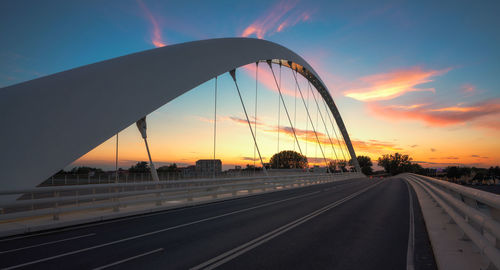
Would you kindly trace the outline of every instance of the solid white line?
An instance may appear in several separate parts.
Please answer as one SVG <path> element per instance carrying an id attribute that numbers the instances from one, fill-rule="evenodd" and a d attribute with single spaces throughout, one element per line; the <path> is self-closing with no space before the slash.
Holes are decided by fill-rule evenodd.
<path id="1" fill-rule="evenodd" d="M 284 225 L 274 230 L 237 247 L 194 267 L 190 268 L 191 270 L 206 269 L 213 269 L 243 254 L 288 231 L 327 211 L 338 206 L 347 201 L 354 198 L 368 190 L 378 185 L 383 182 L 378 182 L 350 195 L 317 210 L 309 214 Z"/>
<path id="2" fill-rule="evenodd" d="M 144 237 L 149 236 L 167 231 L 184 227 L 216 219 L 227 216 L 233 215 L 239 213 L 245 212 L 256 209 L 271 205 L 276 204 L 294 199 L 308 196 L 314 194 L 322 192 L 320 191 L 316 191 L 297 196 L 296 196 L 285 199 L 267 203 L 244 209 L 239 210 L 228 213 L 215 216 L 199 220 L 178 225 L 134 236 L 129 237 L 114 241 L 81 249 L 69 252 L 64 253 L 57 255 L 36 260 L 17 265 L 11 266 L 4 270 L 13 269 L 26 266 L 59 258 L 91 250 L 124 242 Z"/>
<path id="3" fill-rule="evenodd" d="M 102 266 L 93 269 L 95 270 L 99 270 L 111 267 L 119 264 L 133 260 L 141 257 L 149 255 L 154 253 L 159 252 L 164 250 L 163 248 L 159 248 L 159 249 L 154 250 L 144 253 L 140 254 L 118 261 Z"/>
<path id="4" fill-rule="evenodd" d="M 409 184 L 405 178 L 405 182 L 407 186 L 409 194 L 409 235 L 408 239 L 407 258 L 407 270 L 414 270 L 414 252 L 415 238 L 414 217 L 413 198 Z"/>
<path id="5" fill-rule="evenodd" d="M 52 241 L 40 244 L 33 245 L 20 248 L 13 249 L 4 251 L 0 251 L 0 254 L 3 254 L 18 251 L 36 247 L 48 245 L 61 242 L 68 241 L 81 238 L 87 237 L 95 235 L 95 233 L 91 233 L 91 234 L 82 235 L 64 239 Z"/>

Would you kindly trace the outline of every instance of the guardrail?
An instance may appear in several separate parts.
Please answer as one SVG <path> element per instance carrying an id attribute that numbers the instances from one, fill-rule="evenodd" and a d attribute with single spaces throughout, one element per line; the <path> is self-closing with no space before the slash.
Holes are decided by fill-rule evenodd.
<path id="1" fill-rule="evenodd" d="M 464 239 L 470 239 L 480 250 L 487 258 L 496 269 L 500 269 L 500 195 L 495 194 L 462 186 L 460 185 L 435 179 L 430 177 L 412 174 L 404 174 L 403 177 L 416 183 L 422 187 L 439 205 L 451 218 L 459 227 L 463 231 Z"/>
<path id="2" fill-rule="evenodd" d="M 153 204 L 159 206 L 166 202 L 178 201 L 190 202 L 198 198 L 208 197 L 212 199 L 237 197 L 259 192 L 263 192 L 300 187 L 310 185 L 323 183 L 364 176 L 359 173 L 327 174 L 319 174 L 310 173 L 298 175 L 246 177 L 215 179 L 203 179 L 178 181 L 168 181 L 133 183 L 101 184 L 94 184 L 48 187 L 40 187 L 28 189 L 6 190 L 0 190 L 0 196 L 10 196 L 17 195 L 18 199 L 0 203 L 0 222 L 8 222 L 26 218 L 50 216 L 55 220 L 59 220 L 61 214 L 96 209 L 112 209 L 116 212 L 122 208 L 131 205 Z"/>

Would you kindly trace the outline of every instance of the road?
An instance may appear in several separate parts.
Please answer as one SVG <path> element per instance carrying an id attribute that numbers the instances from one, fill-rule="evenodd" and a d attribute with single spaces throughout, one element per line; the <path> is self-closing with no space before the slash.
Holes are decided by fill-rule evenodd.
<path id="1" fill-rule="evenodd" d="M 383 180 L 357 179 L 288 190 L 167 211 L 27 235 L 0 239 L 0 268 L 5 269 L 212 269 L 410 269 L 436 269 L 434 260 L 418 203 L 415 194 L 402 179 L 395 178 Z"/>

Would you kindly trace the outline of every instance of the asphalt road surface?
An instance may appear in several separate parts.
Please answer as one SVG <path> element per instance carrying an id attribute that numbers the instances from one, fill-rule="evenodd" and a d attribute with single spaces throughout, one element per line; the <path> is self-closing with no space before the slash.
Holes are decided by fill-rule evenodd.
<path id="1" fill-rule="evenodd" d="M 0 239 L 0 268 L 6 269 L 215 269 L 436 269 L 436 267 L 415 192 L 402 180 L 394 177 L 384 180 L 358 179 L 318 185 L 172 210 L 26 235 Z"/>

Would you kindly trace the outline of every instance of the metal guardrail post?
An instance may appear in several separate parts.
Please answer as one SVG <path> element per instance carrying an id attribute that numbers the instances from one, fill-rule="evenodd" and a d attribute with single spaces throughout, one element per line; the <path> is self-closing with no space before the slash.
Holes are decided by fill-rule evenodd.
<path id="1" fill-rule="evenodd" d="M 59 220 L 59 213 L 57 212 L 58 208 L 58 205 L 59 207 L 57 200 L 56 203 L 54 205 L 55 210 L 56 210 L 54 214 L 53 215 L 53 220 Z M 58 198 L 59 196 L 59 192 L 55 192 L 55 197 Z"/>
<path id="2" fill-rule="evenodd" d="M 116 203 L 113 207 L 113 212 L 119 212 L 119 203 L 118 205 L 119 198 L 117 193 L 117 189 L 115 187 L 114 190 L 114 194 L 112 201 Z"/>
<path id="3" fill-rule="evenodd" d="M 34 194 L 32 191 L 31 196 L 31 200 L 34 200 Z M 31 210 L 34 210 L 34 203 L 31 203 Z"/>
<path id="4" fill-rule="evenodd" d="M 490 208 L 490 213 L 493 219 L 499 223 L 500 223 L 500 209 L 494 208 Z M 498 249 L 500 249 L 500 238 L 498 237 L 496 237 L 495 246 Z"/>

